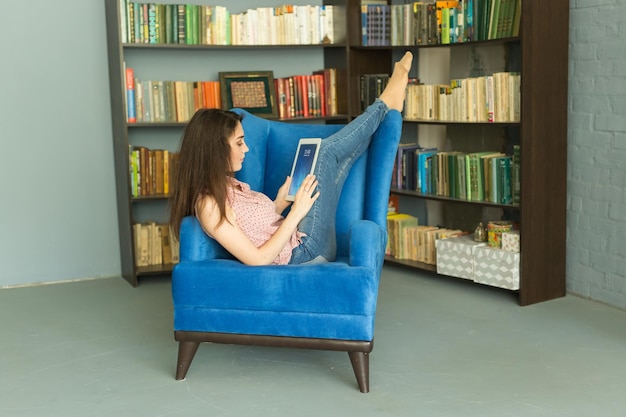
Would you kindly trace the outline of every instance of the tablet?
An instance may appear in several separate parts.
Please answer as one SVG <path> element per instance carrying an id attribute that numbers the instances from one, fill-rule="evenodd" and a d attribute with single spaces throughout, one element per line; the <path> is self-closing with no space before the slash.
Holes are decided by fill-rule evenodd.
<path id="1" fill-rule="evenodd" d="M 299 141 L 292 167 L 291 174 L 291 185 L 286 199 L 289 201 L 293 201 L 296 193 L 306 176 L 314 172 L 315 167 L 322 139 L 320 138 L 301 138 Z"/>

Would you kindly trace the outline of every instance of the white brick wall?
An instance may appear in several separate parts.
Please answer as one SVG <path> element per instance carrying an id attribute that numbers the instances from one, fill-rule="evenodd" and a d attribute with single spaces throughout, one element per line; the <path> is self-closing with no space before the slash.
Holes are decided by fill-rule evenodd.
<path id="1" fill-rule="evenodd" d="M 626 309 L 626 41 L 626 0 L 570 0 L 569 95 L 567 245 L 567 288 L 569 292 Z"/>

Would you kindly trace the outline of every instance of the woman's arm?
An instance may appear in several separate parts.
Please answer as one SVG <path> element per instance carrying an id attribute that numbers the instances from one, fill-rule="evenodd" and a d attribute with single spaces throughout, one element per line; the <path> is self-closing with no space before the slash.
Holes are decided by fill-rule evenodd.
<path id="1" fill-rule="evenodd" d="M 198 216 L 200 223 L 204 230 L 224 247 L 230 253 L 243 263 L 249 265 L 268 265 L 272 263 L 289 241 L 300 221 L 308 212 L 319 195 L 315 190 L 317 183 L 313 175 L 306 178 L 296 195 L 292 209 L 271 238 L 259 247 L 255 246 L 236 223 L 235 214 L 230 206 L 226 204 L 226 220 L 219 224 L 219 211 L 213 198 L 209 196 L 205 197 L 204 205 Z"/>

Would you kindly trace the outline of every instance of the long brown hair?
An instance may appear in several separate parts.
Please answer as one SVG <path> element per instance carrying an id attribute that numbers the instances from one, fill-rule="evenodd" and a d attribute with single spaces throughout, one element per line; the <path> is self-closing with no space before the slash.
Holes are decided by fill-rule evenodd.
<path id="1" fill-rule="evenodd" d="M 229 140 L 243 116 L 231 111 L 216 109 L 200 109 L 192 117 L 185 128 L 181 141 L 178 162 L 173 177 L 173 192 L 169 200 L 170 212 L 170 225 L 176 237 L 179 238 L 179 230 L 183 217 L 190 215 L 195 215 L 195 207 L 199 197 L 203 195 L 211 195 L 215 200 L 220 212 L 220 224 L 225 218 L 225 208 L 227 196 L 227 185 L 228 177 L 233 175 L 233 171 L 230 161 L 230 151 Z"/>

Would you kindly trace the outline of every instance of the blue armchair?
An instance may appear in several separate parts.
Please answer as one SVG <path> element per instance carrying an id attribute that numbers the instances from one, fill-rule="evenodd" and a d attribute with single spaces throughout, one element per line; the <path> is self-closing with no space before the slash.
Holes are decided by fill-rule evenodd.
<path id="1" fill-rule="evenodd" d="M 337 259 L 330 263 L 309 265 L 247 266 L 234 259 L 215 241 L 205 234 L 194 217 L 184 218 L 180 231 L 180 263 L 175 266 L 172 276 L 175 339 L 179 344 L 176 380 L 184 379 L 195 354 L 201 342 L 273 346 L 340 351 L 347 351 L 361 392 L 369 392 L 369 355 L 373 347 L 375 317 L 380 274 L 383 265 L 386 241 L 386 217 L 391 176 L 402 126 L 402 118 L 398 112 L 389 112 L 378 129 L 368 150 L 354 165 L 343 188 L 336 219 Z M 317 125 L 288 123 L 266 120 L 241 110 L 234 110 L 245 115 L 242 122 L 249 149 L 243 168 L 237 175 L 239 179 L 250 184 L 251 188 L 263 192 L 273 198 L 290 170 L 299 137 L 326 137 L 339 129 L 342 125 Z"/>

